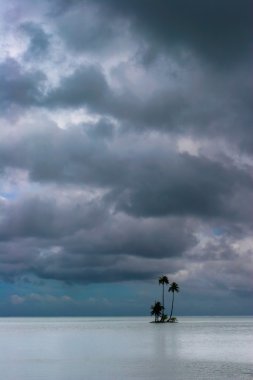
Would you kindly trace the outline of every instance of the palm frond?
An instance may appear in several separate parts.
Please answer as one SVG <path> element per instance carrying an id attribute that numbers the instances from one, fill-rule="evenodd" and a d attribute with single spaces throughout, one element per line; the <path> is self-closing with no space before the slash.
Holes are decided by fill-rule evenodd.
<path id="1" fill-rule="evenodd" d="M 179 292 L 180 290 L 179 286 L 176 282 L 172 282 L 170 285 L 169 290 L 167 291 L 172 292 Z"/>
<path id="2" fill-rule="evenodd" d="M 169 281 L 167 276 L 164 275 L 160 277 L 159 280 L 159 285 L 162 284 L 169 284 Z"/>

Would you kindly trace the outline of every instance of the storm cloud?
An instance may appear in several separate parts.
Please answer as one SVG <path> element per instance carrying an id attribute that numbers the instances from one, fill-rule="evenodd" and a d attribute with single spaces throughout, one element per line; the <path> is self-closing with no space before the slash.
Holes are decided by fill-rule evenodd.
<path id="1" fill-rule="evenodd" d="M 1 8 L 1 22 L 0 87 L 0 276 L 6 293 L 1 305 L 1 313 L 6 316 L 7 310 L 16 315 L 30 314 L 34 304 L 40 314 L 67 312 L 70 304 L 75 315 L 83 314 L 90 307 L 100 300 L 109 314 L 117 310 L 116 299 L 123 313 L 126 309 L 122 302 L 133 307 L 133 313 L 145 313 L 145 303 L 152 302 L 156 292 L 151 285 L 162 272 L 178 282 L 183 290 L 181 313 L 215 313 L 215 305 L 221 308 L 221 313 L 251 313 L 250 304 L 252 253 L 252 138 L 251 27 L 251 2 L 247 0 L 240 4 L 236 1 L 141 1 L 88 0 L 39 2 L 13 0 Z M 211 309 L 206 301 L 205 293 L 210 299 Z"/>

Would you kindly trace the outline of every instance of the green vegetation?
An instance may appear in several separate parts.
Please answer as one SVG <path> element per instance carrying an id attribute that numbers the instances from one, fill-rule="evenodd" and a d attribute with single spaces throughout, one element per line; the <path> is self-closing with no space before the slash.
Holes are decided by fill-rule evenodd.
<path id="1" fill-rule="evenodd" d="M 155 321 L 153 321 L 157 323 L 161 323 L 168 322 L 173 323 L 177 322 L 177 318 L 173 317 L 174 301 L 174 294 L 179 292 L 179 285 L 175 282 L 170 283 L 167 276 L 166 275 L 162 275 L 159 279 L 159 286 L 161 283 L 162 287 L 162 303 L 158 301 L 155 301 L 154 305 L 151 306 L 151 315 L 155 315 Z M 164 312 L 165 308 L 164 297 L 164 289 L 166 285 L 170 285 L 168 291 L 172 293 L 172 298 L 170 314 L 169 319 L 168 317 Z"/>
<path id="2" fill-rule="evenodd" d="M 151 315 L 154 315 L 155 317 L 155 322 L 158 322 L 159 321 L 159 317 L 163 316 L 162 315 L 163 309 L 163 307 L 159 301 L 157 302 L 155 302 L 155 304 L 151 306 Z"/>

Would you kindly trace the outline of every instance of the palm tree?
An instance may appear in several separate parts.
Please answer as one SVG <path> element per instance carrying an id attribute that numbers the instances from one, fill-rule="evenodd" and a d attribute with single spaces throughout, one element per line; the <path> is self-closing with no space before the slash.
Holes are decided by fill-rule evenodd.
<path id="1" fill-rule="evenodd" d="M 179 292 L 179 287 L 177 283 L 176 282 L 172 282 L 170 285 L 169 290 L 167 291 L 172 292 L 173 296 L 172 297 L 172 303 L 170 315 L 169 320 L 171 320 L 173 312 L 174 300 L 174 294 L 175 292 Z"/>
<path id="2" fill-rule="evenodd" d="M 151 315 L 155 315 L 155 322 L 158 322 L 158 318 L 162 315 L 163 307 L 159 301 L 155 301 L 155 304 L 153 305 L 151 305 Z"/>
<path id="3" fill-rule="evenodd" d="M 168 277 L 164 275 L 160 277 L 159 280 L 159 286 L 161 283 L 163 287 L 162 298 L 163 302 L 162 303 L 163 308 L 162 315 L 163 317 L 164 313 L 164 307 L 165 309 L 164 304 L 164 287 L 165 283 L 167 286 L 169 283 Z"/>

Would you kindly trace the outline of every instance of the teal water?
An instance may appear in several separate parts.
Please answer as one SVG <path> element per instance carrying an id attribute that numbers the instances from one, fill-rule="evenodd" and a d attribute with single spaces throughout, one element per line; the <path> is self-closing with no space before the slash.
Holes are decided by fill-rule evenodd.
<path id="1" fill-rule="evenodd" d="M 191 318 L 181 317 L 178 324 L 149 324 L 150 318 L 131 317 L 133 318 L 0 318 L 0 371 L 2 380 L 96 380 L 100 379 L 117 380 L 136 379 L 169 380 L 200 380 L 253 379 L 253 318 L 240 317 Z"/>

